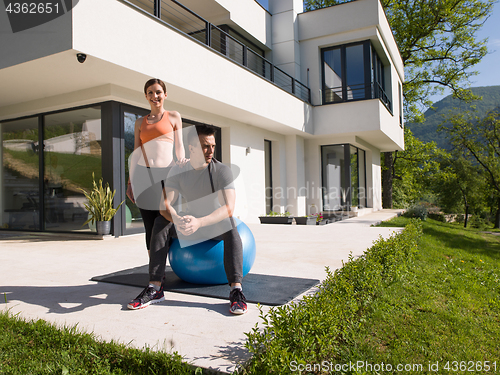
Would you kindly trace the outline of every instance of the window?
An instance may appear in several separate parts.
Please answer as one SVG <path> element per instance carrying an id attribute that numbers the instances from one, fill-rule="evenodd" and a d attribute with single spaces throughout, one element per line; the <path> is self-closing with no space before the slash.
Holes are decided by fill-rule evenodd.
<path id="1" fill-rule="evenodd" d="M 349 144 L 342 144 L 340 145 L 327 145 L 321 147 L 322 163 L 322 180 L 323 202 L 323 211 L 336 211 L 349 210 L 351 206 L 360 207 L 366 207 L 366 168 L 365 151 Z"/>
<path id="2" fill-rule="evenodd" d="M 61 231 L 89 231 L 94 228 L 92 224 L 81 226 L 88 218 L 88 213 L 84 206 L 87 200 L 81 190 L 82 188 L 88 192 L 92 189 L 92 175 L 97 180 L 102 177 L 101 153 L 101 106 L 87 108 L 62 112 L 44 116 L 44 145 L 43 149 L 44 157 L 44 224 L 46 229 Z"/>
<path id="3" fill-rule="evenodd" d="M 398 83 L 398 90 L 399 108 L 399 123 L 401 128 L 403 128 L 403 101 L 402 88 L 401 83 Z"/>
<path id="4" fill-rule="evenodd" d="M 34 230 L 40 230 L 40 189 L 39 166 L 39 120 L 37 116 L 25 119 L 0 123 L 0 141 L 2 141 L 2 148 L 0 154 L 0 227 L 7 229 Z"/>
<path id="5" fill-rule="evenodd" d="M 98 180 L 101 176 L 102 167 L 101 106 L 95 105 L 79 109 L 67 110 L 4 122 L 0 124 L 0 136 L 3 146 L 0 155 L 0 226 L 5 229 L 91 232 L 91 225 L 83 225 L 89 216 L 84 206 L 86 200 L 81 189 L 89 190 L 92 186 L 92 173 Z"/>
<path id="6" fill-rule="evenodd" d="M 384 66 L 369 40 L 360 43 L 331 47 L 322 50 L 323 81 L 322 88 L 324 104 L 358 100 L 378 98 L 391 110 L 391 103 L 385 92 L 385 77 Z"/>

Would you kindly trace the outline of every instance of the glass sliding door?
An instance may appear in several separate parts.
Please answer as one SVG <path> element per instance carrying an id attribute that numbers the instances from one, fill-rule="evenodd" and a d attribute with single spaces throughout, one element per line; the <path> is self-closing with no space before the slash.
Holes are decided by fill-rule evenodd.
<path id="1" fill-rule="evenodd" d="M 359 182 L 358 187 L 359 185 L 358 192 L 358 205 L 361 209 L 367 207 L 367 200 L 366 177 L 366 153 L 363 149 L 358 149 L 358 178 Z"/>
<path id="2" fill-rule="evenodd" d="M 84 206 L 86 199 L 81 190 L 91 191 L 92 185 L 92 175 L 98 181 L 101 177 L 102 166 L 101 161 L 101 106 L 95 106 L 86 108 L 50 114 L 43 117 L 44 127 L 44 212 L 44 229 L 55 231 L 87 231 L 95 230 L 95 224 L 82 226 L 89 216 Z"/>
<path id="3" fill-rule="evenodd" d="M 40 194 L 39 165 L 39 121 L 38 116 L 26 119 L 18 120 L 0 123 L 0 139 L 2 146 L 0 154 L 0 227 L 4 229 L 25 230 L 40 230 Z"/>
<path id="4" fill-rule="evenodd" d="M 333 211 L 340 210 L 345 206 L 347 197 L 346 198 L 347 189 L 349 181 L 345 179 L 346 175 L 345 162 L 344 145 L 333 145 L 329 146 L 322 146 L 322 166 L 323 188 L 323 211 Z"/>
<path id="5" fill-rule="evenodd" d="M 366 185 L 366 168 L 365 151 L 349 144 L 342 145 L 330 145 L 321 147 L 322 159 L 322 178 L 323 200 L 323 211 L 329 211 L 350 210 L 350 207 L 357 207 L 361 208 L 366 207 L 367 198 Z"/>
<path id="6" fill-rule="evenodd" d="M 134 150 L 134 133 L 135 123 L 137 119 L 147 114 L 146 110 L 128 108 L 123 111 L 124 130 L 125 160 L 124 164 L 125 166 L 125 190 L 127 187 L 127 183 L 129 180 L 129 158 Z M 125 228 L 123 228 L 124 233 L 129 234 L 139 232 L 144 230 L 143 222 L 140 211 L 136 204 L 131 201 L 128 197 L 126 197 L 125 206 Z"/>
<path id="7" fill-rule="evenodd" d="M 358 196 L 359 190 L 359 176 L 358 171 L 359 173 L 358 164 L 358 148 L 350 145 L 350 182 L 351 200 L 350 207 L 357 207 L 359 204 L 359 200 Z"/>

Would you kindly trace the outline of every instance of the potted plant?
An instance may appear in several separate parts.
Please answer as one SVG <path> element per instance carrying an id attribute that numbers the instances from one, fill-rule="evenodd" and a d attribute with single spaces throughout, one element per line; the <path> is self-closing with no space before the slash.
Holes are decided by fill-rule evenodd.
<path id="1" fill-rule="evenodd" d="M 323 213 L 319 213 L 315 215 L 316 217 L 316 225 L 324 225 L 329 223 L 328 219 L 324 219 L 324 218 L 322 214 Z"/>
<path id="2" fill-rule="evenodd" d="M 306 216 L 296 217 L 294 218 L 297 225 L 316 225 L 316 216 L 314 215 L 310 215 Z"/>
<path id="3" fill-rule="evenodd" d="M 81 226 L 88 224 L 89 222 L 96 223 L 97 234 L 102 235 L 106 235 L 110 233 L 110 222 L 124 201 L 119 204 L 117 208 L 113 208 L 113 201 L 116 191 L 117 190 L 111 191 L 107 182 L 104 188 L 102 177 L 97 184 L 92 173 L 93 182 L 93 186 L 90 193 L 83 189 L 80 189 L 88 200 L 88 202 L 84 205 L 89 213 L 89 219 Z"/>
<path id="4" fill-rule="evenodd" d="M 289 212 L 281 213 L 270 211 L 269 214 L 265 215 L 259 217 L 261 224 L 292 224 L 293 218 Z"/>

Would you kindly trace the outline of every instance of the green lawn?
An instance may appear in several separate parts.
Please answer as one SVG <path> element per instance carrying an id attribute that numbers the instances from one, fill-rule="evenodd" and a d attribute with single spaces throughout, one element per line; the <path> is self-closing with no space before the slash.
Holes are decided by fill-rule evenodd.
<path id="1" fill-rule="evenodd" d="M 338 358 L 337 362 L 360 361 L 371 364 L 391 364 L 394 370 L 398 364 L 408 365 L 407 369 L 420 370 L 416 365 L 422 365 L 420 373 L 488 373 L 485 369 L 490 368 L 489 373 L 500 373 L 500 237 L 455 225 L 428 220 L 423 223 L 424 231 L 415 260 L 403 279 L 385 288 L 379 297 L 371 304 L 363 318 L 351 331 L 343 358 Z M 407 223 L 406 218 L 398 218 L 382 226 L 401 226 Z"/>
<path id="2" fill-rule="evenodd" d="M 27 322 L 12 315 L 5 311 L 0 311 L 0 326 L 2 330 L 0 337 L 0 374 L 17 374 L 21 375 L 34 374 L 161 374 L 169 375 L 174 374 L 203 374 L 202 369 L 197 369 L 185 363 L 177 353 L 172 354 L 149 350 L 134 349 L 121 344 L 100 342 L 93 335 L 79 332 L 77 328 L 68 328 L 58 329 L 42 320 Z"/>

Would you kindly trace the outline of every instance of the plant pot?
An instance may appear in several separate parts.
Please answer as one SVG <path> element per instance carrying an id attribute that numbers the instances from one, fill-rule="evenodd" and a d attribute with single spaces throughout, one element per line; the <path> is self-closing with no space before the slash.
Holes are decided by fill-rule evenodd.
<path id="1" fill-rule="evenodd" d="M 293 216 L 288 217 L 278 216 L 263 216 L 259 217 L 261 224 L 292 224 L 293 220 Z"/>
<path id="2" fill-rule="evenodd" d="M 97 221 L 96 224 L 97 235 L 106 235 L 110 234 L 111 226 L 111 222 L 109 221 Z"/>
<path id="3" fill-rule="evenodd" d="M 294 218 L 297 225 L 315 225 L 316 219 L 315 217 L 296 217 Z"/>
<path id="4" fill-rule="evenodd" d="M 316 222 L 316 225 L 325 225 L 329 223 L 329 220 L 328 219 L 324 219 L 318 222 Z"/>

